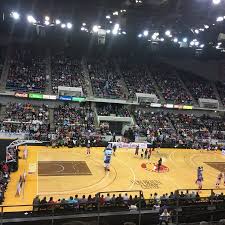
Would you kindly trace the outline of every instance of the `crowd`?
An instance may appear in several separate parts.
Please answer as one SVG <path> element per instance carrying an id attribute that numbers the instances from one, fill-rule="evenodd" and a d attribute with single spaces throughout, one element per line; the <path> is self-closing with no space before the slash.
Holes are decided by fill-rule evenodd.
<path id="1" fill-rule="evenodd" d="M 6 105 L 6 109 L 4 117 L 0 124 L 1 126 L 0 130 L 3 132 L 7 132 L 18 133 L 25 132 L 30 134 L 30 137 L 35 139 L 42 140 L 46 140 L 48 136 L 49 126 L 49 115 L 48 106 L 44 105 L 40 106 L 33 106 L 32 104 L 26 103 L 28 104 L 16 103 L 10 103 Z"/>
<path id="2" fill-rule="evenodd" d="M 10 180 L 10 170 L 8 164 L 4 162 L 1 162 L 0 165 L 0 203 L 1 205 L 4 201 L 4 194 L 7 188 L 8 183 Z"/>
<path id="3" fill-rule="evenodd" d="M 216 85 L 220 98 L 222 102 L 223 106 L 225 106 L 225 83 L 223 82 L 224 83 L 220 82 L 217 82 Z"/>
<path id="4" fill-rule="evenodd" d="M 116 105 L 110 104 L 102 104 L 97 106 L 97 112 L 99 116 L 108 116 L 112 115 L 112 114 L 117 116 L 118 117 L 130 117 L 130 114 L 127 108 L 123 105 L 118 105 L 114 104 Z"/>
<path id="5" fill-rule="evenodd" d="M 45 58 L 43 55 L 36 53 L 32 50 L 24 49 L 16 49 L 12 54 L 11 60 L 10 62 L 9 75 L 8 73 L 6 88 L 8 89 L 20 91 L 33 92 L 42 92 L 45 90 L 46 84 L 46 65 Z"/>
<path id="6" fill-rule="evenodd" d="M 183 72 L 179 74 L 181 75 L 181 77 L 183 80 L 185 84 L 194 98 L 197 100 L 200 98 L 216 99 L 216 97 L 212 86 L 211 83 L 203 78 L 199 77 L 195 75 L 190 74 L 190 73 Z"/>
<path id="7" fill-rule="evenodd" d="M 5 52 L 3 48 L 0 48 L 0 77 L 1 77 L 4 65 L 5 57 Z"/>
<path id="8" fill-rule="evenodd" d="M 56 94 L 58 93 L 58 86 L 77 87 L 83 87 L 83 83 L 82 76 L 83 78 L 81 67 L 81 61 L 68 56 L 62 55 L 59 55 L 52 57 L 52 61 L 51 59 L 52 65 L 51 67 L 52 69 L 51 77 L 52 81 L 52 85 L 53 93 Z"/>
<path id="9" fill-rule="evenodd" d="M 153 77 L 155 80 L 164 98 L 167 103 L 178 104 L 192 104 L 192 98 L 188 92 L 187 94 L 187 92 L 180 80 L 179 80 L 177 72 L 169 67 L 163 64 L 159 64 L 151 68 Z"/>
<path id="10" fill-rule="evenodd" d="M 148 197 L 144 198 L 143 194 L 139 195 L 132 195 L 127 193 L 111 194 L 108 193 L 99 195 L 97 194 L 93 196 L 91 195 L 85 196 L 87 195 L 77 196 L 79 195 L 71 196 L 68 199 L 64 198 L 56 200 L 52 197 L 48 199 L 44 196 L 41 200 L 39 196 L 35 197 L 33 201 L 33 211 L 60 209 L 65 209 L 88 210 L 96 210 L 98 206 L 102 209 L 105 208 L 109 209 L 112 208 L 124 208 L 132 210 L 136 210 L 140 207 L 150 209 L 154 209 L 161 212 L 166 208 L 172 210 L 177 203 L 177 199 L 179 201 L 179 205 L 188 205 L 203 204 L 204 202 L 210 204 L 210 201 L 225 202 L 225 196 L 223 193 L 219 194 L 212 193 L 210 196 L 202 198 L 198 192 L 192 191 L 190 194 L 187 190 L 185 194 L 182 190 L 180 193 L 176 191 L 175 192 L 167 193 L 160 195 L 156 193 L 152 194 Z"/>
<path id="11" fill-rule="evenodd" d="M 68 146 L 73 145 L 78 146 L 84 144 L 85 146 L 85 141 L 88 139 L 92 139 L 96 130 L 94 124 L 94 117 L 92 109 L 89 107 L 76 107 L 68 105 L 63 105 L 65 106 L 60 106 L 54 109 L 54 115 L 55 131 L 56 135 L 53 139 L 54 145 L 60 146 L 64 146 L 66 145 Z"/>
<path id="12" fill-rule="evenodd" d="M 108 98 L 106 97 L 113 98 L 122 98 L 124 97 L 120 82 L 119 83 L 120 78 L 119 74 L 117 72 L 112 60 L 110 59 L 101 59 L 97 60 L 91 60 L 88 62 L 88 66 L 89 74 L 91 81 L 93 91 L 95 96 L 99 97 L 103 97 Z"/>
<path id="13" fill-rule="evenodd" d="M 133 98 L 135 97 L 135 93 L 141 93 L 156 94 L 156 91 L 154 86 L 150 78 L 146 69 L 145 65 L 139 64 L 141 65 L 135 64 L 131 64 L 123 62 L 120 63 L 121 73 L 124 79 L 129 92 L 129 96 L 127 97 Z"/>
<path id="14" fill-rule="evenodd" d="M 175 147 L 202 148 L 209 148 L 212 143 L 212 139 L 221 140 L 225 140 L 225 125 L 224 118 L 220 116 L 215 117 L 204 115 L 199 116 L 192 114 L 179 113 L 165 112 L 161 111 L 153 112 L 142 110 L 135 110 L 135 117 L 137 125 L 135 129 L 138 135 L 146 137 L 149 142 L 155 139 L 164 144 L 168 147 L 168 143 L 170 147 Z"/>

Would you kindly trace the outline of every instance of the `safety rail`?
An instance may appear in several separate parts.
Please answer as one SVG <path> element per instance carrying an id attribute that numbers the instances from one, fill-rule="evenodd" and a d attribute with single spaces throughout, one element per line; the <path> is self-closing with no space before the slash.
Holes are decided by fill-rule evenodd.
<path id="1" fill-rule="evenodd" d="M 27 221 L 30 219 L 35 221 L 44 220 L 51 220 L 53 225 L 55 220 L 66 218 L 68 219 L 90 217 L 95 218 L 99 225 L 100 223 L 100 218 L 107 216 L 134 215 L 138 224 L 141 224 L 142 219 L 142 215 L 148 214 L 151 215 L 159 216 L 159 205 L 163 206 L 166 205 L 171 213 L 171 218 L 174 223 L 179 224 L 182 220 L 190 218 L 192 216 L 199 217 L 205 215 L 210 215 L 209 221 L 214 221 L 214 216 L 219 213 L 223 213 L 225 216 L 225 196 L 217 196 L 213 194 L 215 190 L 220 192 L 225 191 L 225 189 L 213 190 L 215 189 L 202 189 L 201 192 L 208 191 L 212 193 L 210 197 L 202 197 L 198 198 L 190 197 L 177 197 L 177 194 L 182 191 L 199 191 L 196 189 L 186 189 L 184 190 L 179 190 L 175 191 L 174 198 L 157 200 L 158 199 L 144 199 L 143 194 L 141 190 L 133 191 L 123 191 L 101 192 L 97 193 L 95 201 L 89 201 L 85 203 L 59 203 L 49 204 L 51 203 L 34 205 L 29 204 L 25 205 L 0 205 L 0 224 L 4 224 L 13 220 L 15 223 L 15 219 L 11 218 L 12 214 L 8 212 L 14 212 L 21 211 L 18 214 L 18 222 Z M 128 201 L 127 203 L 116 201 L 102 204 L 100 200 L 101 194 L 106 194 L 130 193 L 135 194 L 139 197 L 132 202 Z M 131 209 L 130 205 L 136 205 L 137 209 Z"/>

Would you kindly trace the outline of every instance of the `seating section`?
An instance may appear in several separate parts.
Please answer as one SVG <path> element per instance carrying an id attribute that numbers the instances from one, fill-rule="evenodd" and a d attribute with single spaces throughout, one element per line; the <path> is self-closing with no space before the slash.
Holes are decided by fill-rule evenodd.
<path id="1" fill-rule="evenodd" d="M 47 140 L 48 138 L 49 126 L 49 115 L 48 108 L 46 105 L 36 106 L 29 104 L 13 103 L 9 103 L 6 107 L 6 111 L 2 122 L 1 123 L 1 131 L 7 132 L 18 133 L 25 132 L 29 134 L 31 138 L 39 140 Z"/>
<path id="2" fill-rule="evenodd" d="M 183 86 L 183 85 L 179 79 L 176 70 L 175 70 L 168 66 L 163 64 L 159 64 L 157 65 L 152 66 L 154 67 L 150 67 L 150 69 L 155 80 L 164 98 L 167 103 L 178 104 L 192 104 L 192 98 L 190 95 Z"/>
<path id="3" fill-rule="evenodd" d="M 18 91 L 33 92 L 44 92 L 46 85 L 46 66 L 45 57 L 43 53 L 39 53 L 31 48 L 23 48 L 25 49 L 20 48 L 22 49 L 17 49 L 13 51 L 11 59 L 10 64 L 9 72 L 7 80 L 6 88 L 12 90 Z"/>
<path id="4" fill-rule="evenodd" d="M 121 105 L 105 104 L 101 104 L 103 105 L 98 105 L 97 110 L 98 115 L 101 116 L 107 116 L 114 115 L 120 117 L 130 117 L 130 114 L 128 110 L 125 106 Z"/>
<path id="5" fill-rule="evenodd" d="M 225 106 L 225 83 L 219 82 L 217 82 L 216 85 L 218 92 L 222 102 L 223 106 Z"/>
<path id="6" fill-rule="evenodd" d="M 73 138 L 77 140 L 88 134 L 95 131 L 93 111 L 88 107 L 76 107 L 67 105 L 65 106 L 60 106 L 54 109 L 54 119 L 56 131 L 56 133 L 60 138 L 64 138 L 66 137 L 70 138 L 75 137 Z"/>
<path id="7" fill-rule="evenodd" d="M 136 110 L 135 112 L 135 116 L 136 122 L 139 127 L 139 129 L 141 129 L 143 133 L 148 134 L 152 131 L 154 132 L 155 131 L 159 130 L 167 132 L 169 130 L 173 129 L 173 128 L 169 122 L 168 117 L 167 119 L 167 114 L 165 114 L 161 111 L 157 112 L 153 112 L 142 110 Z"/>
<path id="8" fill-rule="evenodd" d="M 112 98 L 124 98 L 124 96 L 120 82 L 119 83 L 120 77 L 118 73 L 117 73 L 112 59 L 100 59 L 98 60 L 89 60 L 88 65 L 89 74 L 91 81 L 93 91 L 95 96 L 99 97 Z"/>
<path id="9" fill-rule="evenodd" d="M 56 94 L 58 93 L 58 86 L 75 87 L 83 87 L 83 82 L 82 77 L 83 77 L 81 69 L 81 60 L 72 57 L 65 54 L 60 54 L 52 57 L 51 62 L 52 73 L 51 75 L 52 81 L 52 85 L 53 93 Z M 85 92 L 84 87 L 83 90 Z"/>
<path id="10" fill-rule="evenodd" d="M 141 93 L 156 94 L 157 96 L 155 88 L 151 80 L 148 75 L 145 65 L 139 64 L 130 64 L 122 61 L 120 65 L 121 72 L 124 79 L 129 92 L 129 96 L 130 98 L 134 98 L 135 97 L 135 93 Z"/>
<path id="11" fill-rule="evenodd" d="M 101 212 L 108 211 L 106 212 L 119 210 L 120 211 L 127 211 L 128 209 L 136 211 L 138 208 L 150 210 L 155 210 L 156 214 L 157 212 L 162 211 L 166 208 L 173 215 L 174 210 L 178 199 L 180 208 L 181 207 L 185 206 L 184 211 L 188 212 L 192 208 L 192 209 L 196 210 L 196 207 L 203 212 L 206 210 L 212 199 L 214 204 L 215 204 L 223 210 L 225 198 L 223 193 L 217 194 L 213 193 L 209 196 L 205 197 L 200 196 L 199 192 L 192 191 L 191 193 L 182 191 L 179 193 L 173 192 L 160 195 L 157 193 L 151 194 L 146 199 L 144 196 L 134 195 L 127 193 L 109 193 L 98 195 L 80 195 L 71 196 L 68 198 L 63 198 L 55 200 L 53 197 L 48 198 L 44 196 L 41 200 L 38 195 L 34 198 L 33 202 L 34 206 L 33 211 L 42 211 L 55 210 L 55 212 L 58 210 L 63 210 L 63 212 L 67 212 L 64 210 L 74 210 L 78 212 L 91 211 L 97 211 L 98 207 L 100 207 Z M 203 217 L 205 214 L 203 213 Z"/>
<path id="12" fill-rule="evenodd" d="M 1 77 L 4 65 L 5 59 L 5 49 L 4 48 L 0 48 L 0 77 Z"/>
<path id="13" fill-rule="evenodd" d="M 212 86 L 210 82 L 210 81 L 205 80 L 202 78 L 189 73 L 181 72 L 180 71 L 180 75 L 193 97 L 197 100 L 200 98 L 216 99 L 216 95 L 215 94 Z"/>

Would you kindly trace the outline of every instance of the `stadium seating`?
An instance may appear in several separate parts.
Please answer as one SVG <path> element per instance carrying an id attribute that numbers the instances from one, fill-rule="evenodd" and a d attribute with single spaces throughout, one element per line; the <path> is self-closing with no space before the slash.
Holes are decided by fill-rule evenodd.
<path id="1" fill-rule="evenodd" d="M 31 138 L 37 139 L 40 140 L 47 140 L 48 136 L 49 126 L 49 115 L 48 108 L 46 105 L 38 106 L 34 106 L 30 104 L 14 103 L 9 103 L 6 107 L 6 111 L 3 120 L 1 124 L 1 131 L 16 133 L 18 133 L 25 132 L 29 134 Z"/>
<path id="2" fill-rule="evenodd" d="M 124 97 L 122 91 L 121 86 L 119 82 L 120 78 L 119 74 L 117 73 L 112 59 L 99 59 L 97 60 L 89 60 L 88 62 L 88 66 L 89 74 L 91 81 L 93 91 L 95 96 L 99 97 L 112 98 L 122 98 Z"/>
<path id="3" fill-rule="evenodd" d="M 212 86 L 210 82 L 210 81 L 205 80 L 205 79 L 195 75 L 185 72 L 180 72 L 181 77 L 183 80 L 185 84 L 194 98 L 197 100 L 200 98 L 216 99 L 216 97 Z"/>
<path id="4" fill-rule="evenodd" d="M 121 73 L 124 79 L 128 89 L 129 93 L 129 97 L 133 98 L 135 97 L 135 93 L 141 93 L 156 94 L 157 96 L 155 88 L 152 82 L 147 73 L 145 65 L 139 64 L 131 64 L 127 62 L 122 61 L 120 64 Z"/>
<path id="5" fill-rule="evenodd" d="M 180 104 L 192 104 L 192 98 L 189 93 L 187 93 L 178 77 L 177 71 L 173 69 L 166 65 L 162 64 L 158 64 L 151 67 L 152 70 L 152 74 L 164 98 L 167 103 Z"/>
<path id="6" fill-rule="evenodd" d="M 6 88 L 12 90 L 30 92 L 44 92 L 46 85 L 46 67 L 45 58 L 43 54 L 40 54 L 28 48 L 22 48 L 20 49 L 16 49 L 12 54 L 11 60 L 10 63 L 10 67 L 7 81 Z"/>
<path id="7" fill-rule="evenodd" d="M 77 87 L 82 87 L 83 83 L 82 79 L 81 62 L 79 59 L 76 59 L 71 57 L 64 54 L 60 54 L 52 57 L 51 62 L 52 73 L 51 75 L 52 81 L 52 85 L 53 93 L 56 94 L 58 93 L 58 86 Z"/>

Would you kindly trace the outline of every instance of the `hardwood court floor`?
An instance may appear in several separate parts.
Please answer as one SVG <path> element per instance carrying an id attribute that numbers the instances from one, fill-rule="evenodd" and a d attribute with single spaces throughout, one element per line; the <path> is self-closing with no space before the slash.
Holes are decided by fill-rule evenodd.
<path id="1" fill-rule="evenodd" d="M 103 166 L 103 148 L 91 148 L 91 155 L 86 155 L 86 148 L 72 148 L 74 149 L 64 148 L 52 149 L 51 147 L 33 146 L 28 148 L 28 160 L 20 159 L 19 164 L 19 169 L 16 173 L 12 173 L 7 192 L 6 192 L 4 205 L 27 204 L 31 204 L 33 199 L 37 193 L 41 197 L 45 196 L 49 197 L 53 196 L 56 201 L 59 198 L 67 198 L 72 195 L 94 194 L 98 192 L 104 192 L 120 190 L 143 190 L 145 197 L 148 198 L 150 193 L 160 193 L 158 194 L 168 193 L 177 189 L 185 189 L 198 188 L 195 184 L 197 166 L 204 166 L 204 181 L 203 188 L 215 188 L 216 178 L 220 170 L 225 170 L 225 158 L 220 151 L 214 152 L 192 150 L 174 149 L 162 149 L 158 152 L 153 152 L 150 161 L 134 156 L 134 149 L 117 149 L 116 156 L 112 156 L 111 167 L 110 172 L 105 172 Z M 24 171 L 28 172 L 31 167 L 35 168 L 35 166 L 40 167 L 32 174 L 27 174 L 27 179 L 24 189 L 21 193 L 20 197 L 15 197 L 17 183 L 20 175 Z M 154 165 L 161 156 L 164 165 L 166 169 L 164 173 L 153 172 Z M 5 209 L 5 211 L 18 211 L 20 207 L 14 207 L 9 209 Z M 148 169 L 142 168 L 145 163 Z M 31 207 L 24 207 L 20 209 L 29 209 Z M 23 150 L 23 146 L 19 149 Z"/>

